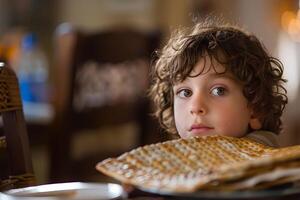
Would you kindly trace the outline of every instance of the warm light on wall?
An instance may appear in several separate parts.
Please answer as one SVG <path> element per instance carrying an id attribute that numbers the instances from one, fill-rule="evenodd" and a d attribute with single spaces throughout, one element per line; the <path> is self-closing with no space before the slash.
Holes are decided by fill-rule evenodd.
<path id="1" fill-rule="evenodd" d="M 299 8 L 297 13 L 295 13 L 291 11 L 286 11 L 282 14 L 281 19 L 281 24 L 283 29 L 290 35 L 292 39 L 298 42 L 300 42 L 300 8 Z"/>
<path id="2" fill-rule="evenodd" d="M 286 86 L 288 93 L 289 102 L 293 102 L 294 100 L 300 101 L 298 100 L 300 93 L 300 67 L 299 69 L 300 61 L 299 57 L 300 27 L 300 6 L 298 6 L 298 11 L 293 10 L 285 9 L 281 16 L 281 27 L 283 31 L 280 32 L 278 40 L 278 55 L 284 66 L 284 76 L 288 81 Z"/>

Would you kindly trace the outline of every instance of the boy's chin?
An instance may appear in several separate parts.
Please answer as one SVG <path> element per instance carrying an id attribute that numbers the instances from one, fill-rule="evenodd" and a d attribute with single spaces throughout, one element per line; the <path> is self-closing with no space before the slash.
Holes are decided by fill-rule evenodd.
<path id="1" fill-rule="evenodd" d="M 199 136 L 197 137 L 202 136 L 206 136 L 215 135 L 219 135 L 217 134 L 213 131 L 190 131 L 192 132 L 188 132 L 184 137 L 181 138 L 187 138 L 194 137 Z"/>

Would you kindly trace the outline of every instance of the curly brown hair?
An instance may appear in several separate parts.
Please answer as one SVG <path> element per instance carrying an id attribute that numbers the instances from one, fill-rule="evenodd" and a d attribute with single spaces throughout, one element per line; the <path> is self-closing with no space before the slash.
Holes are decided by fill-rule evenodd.
<path id="1" fill-rule="evenodd" d="M 198 60 L 208 55 L 209 59 L 214 59 L 225 67 L 225 72 L 228 71 L 243 83 L 243 93 L 248 102 L 248 104 L 253 110 L 256 115 L 261 121 L 263 130 L 271 131 L 277 134 L 281 131 L 281 116 L 287 102 L 286 90 L 283 85 L 286 81 L 283 77 L 283 64 L 277 59 L 268 55 L 266 50 L 257 37 L 237 27 L 226 24 L 219 25 L 214 22 L 205 21 L 205 22 L 196 24 L 193 28 L 182 29 L 175 32 L 162 50 L 157 52 L 158 59 L 153 63 L 152 74 L 152 84 L 149 93 L 155 104 L 155 115 L 164 129 L 171 133 L 177 133 L 174 120 L 173 101 L 174 96 L 173 91 L 173 85 L 188 78 Z"/>

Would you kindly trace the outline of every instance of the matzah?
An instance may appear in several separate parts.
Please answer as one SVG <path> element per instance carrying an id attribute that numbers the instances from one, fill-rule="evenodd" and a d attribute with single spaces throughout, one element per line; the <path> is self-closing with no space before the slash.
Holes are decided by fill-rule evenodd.
<path id="1" fill-rule="evenodd" d="M 253 188 L 264 188 L 293 181 L 299 180 L 300 164 L 300 146 L 296 146 L 284 148 L 273 148 L 256 142 L 250 139 L 244 138 L 236 138 L 224 136 L 205 136 L 185 139 L 179 139 L 140 147 L 124 154 L 116 158 L 110 158 L 98 163 L 96 167 L 99 171 L 124 183 L 131 184 L 141 188 L 173 192 L 191 192 L 202 189 L 209 190 L 239 190 Z"/>

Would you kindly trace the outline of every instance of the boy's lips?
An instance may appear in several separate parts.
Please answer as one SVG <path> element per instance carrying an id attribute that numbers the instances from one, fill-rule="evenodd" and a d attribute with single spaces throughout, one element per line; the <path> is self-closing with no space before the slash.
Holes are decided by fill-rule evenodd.
<path id="1" fill-rule="evenodd" d="M 191 134 L 196 135 L 204 135 L 209 131 L 213 130 L 214 128 L 212 127 L 200 124 L 194 124 L 190 127 L 189 131 Z"/>

